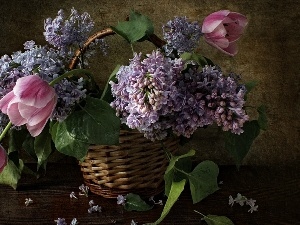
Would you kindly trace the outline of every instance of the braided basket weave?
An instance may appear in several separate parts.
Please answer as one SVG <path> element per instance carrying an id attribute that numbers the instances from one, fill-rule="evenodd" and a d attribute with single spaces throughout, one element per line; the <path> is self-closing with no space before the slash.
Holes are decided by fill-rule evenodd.
<path id="1" fill-rule="evenodd" d="M 80 163 L 85 185 L 89 186 L 91 192 L 107 198 L 115 198 L 119 195 L 123 195 L 130 192 L 149 197 L 158 194 L 163 191 L 164 183 L 164 173 L 168 164 L 168 160 L 164 152 L 163 147 L 169 151 L 174 153 L 178 146 L 178 138 L 168 138 L 162 143 L 158 141 L 157 142 L 153 142 L 147 139 L 140 133 L 136 131 L 127 131 L 121 130 L 119 141 L 120 141 L 120 145 L 102 145 L 90 146 L 88 153 L 84 161 Z"/>

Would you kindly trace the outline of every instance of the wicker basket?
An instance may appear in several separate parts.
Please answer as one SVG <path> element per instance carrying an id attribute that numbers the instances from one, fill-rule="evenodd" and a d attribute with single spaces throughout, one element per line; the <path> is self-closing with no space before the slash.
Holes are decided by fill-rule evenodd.
<path id="1" fill-rule="evenodd" d="M 178 138 L 169 138 L 162 143 L 158 141 L 157 142 L 153 142 L 143 137 L 143 134 L 136 131 L 125 131 L 121 130 L 120 137 L 120 145 L 117 146 L 113 145 L 102 145 L 90 146 L 87 156 L 84 161 L 80 163 L 85 185 L 89 186 L 91 192 L 107 198 L 115 198 L 119 195 L 123 195 L 129 193 L 134 193 L 149 197 L 160 193 L 164 187 L 164 173 L 168 164 L 168 160 L 162 146 L 171 152 L 175 152 L 178 146 Z"/>
<path id="2" fill-rule="evenodd" d="M 168 151 L 173 152 L 177 149 L 178 139 L 172 138 L 166 140 L 162 146 L 162 142 L 153 142 L 145 138 L 142 133 L 131 131 L 121 131 L 119 139 L 120 146 L 106 146 L 102 145 L 96 146 L 90 146 L 88 153 L 84 161 L 80 163 L 83 174 L 85 184 L 89 186 L 91 192 L 98 194 L 107 198 L 114 198 L 121 194 L 125 194 L 131 192 L 145 196 L 151 196 L 160 193 L 163 189 L 164 185 L 163 180 L 163 176 L 168 164 L 168 161 L 162 147 L 163 145 Z M 76 68 L 81 56 L 88 49 L 90 44 L 96 40 L 116 34 L 110 27 L 97 32 L 94 35 L 90 36 L 82 48 L 78 49 L 69 65 L 70 70 Z M 166 43 L 153 34 L 148 37 L 148 41 L 152 42 L 155 46 L 160 47 Z"/>

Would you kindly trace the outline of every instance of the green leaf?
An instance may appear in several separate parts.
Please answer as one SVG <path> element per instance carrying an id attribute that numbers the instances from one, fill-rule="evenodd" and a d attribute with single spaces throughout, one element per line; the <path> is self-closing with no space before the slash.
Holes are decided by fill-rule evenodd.
<path id="1" fill-rule="evenodd" d="M 266 113 L 266 107 L 264 105 L 260 105 L 262 106 L 259 106 L 257 109 L 258 114 L 259 112 L 258 123 L 260 127 L 260 129 L 265 130 L 267 130 L 268 126 L 268 121 Z"/>
<path id="2" fill-rule="evenodd" d="M 24 142 L 23 141 L 22 147 L 33 159 L 37 160 L 37 158 L 34 148 L 34 142 L 35 138 L 33 137 L 32 137 L 28 132 L 27 137 Z"/>
<path id="3" fill-rule="evenodd" d="M 94 98 L 87 97 L 85 107 L 80 111 L 78 111 L 70 115 L 65 121 L 68 131 L 78 140 L 92 144 L 113 145 L 118 145 L 119 143 L 120 122 L 120 118 L 116 116 L 115 110 L 106 102 L 102 100 Z"/>
<path id="4" fill-rule="evenodd" d="M 52 140 L 54 141 L 56 149 L 60 152 L 66 155 L 68 155 L 77 158 L 78 160 L 82 160 L 86 155 L 88 150 L 89 144 L 85 142 L 83 142 L 77 139 L 76 138 L 72 133 L 68 132 L 65 121 L 64 122 L 58 123 L 56 129 L 56 133 L 54 133 L 55 128 L 51 133 L 52 135 Z"/>
<path id="5" fill-rule="evenodd" d="M 18 150 L 22 149 L 22 145 L 25 140 L 27 136 L 28 132 L 26 129 L 16 130 L 18 129 L 10 129 L 9 134 L 9 149 L 8 153 L 15 151 L 20 151 Z"/>
<path id="6" fill-rule="evenodd" d="M 226 132 L 225 141 L 225 147 L 230 153 L 234 158 L 237 166 L 239 168 L 241 164 L 242 161 L 247 154 L 253 142 L 260 132 L 260 127 L 257 120 L 255 120 L 248 122 L 244 123 L 243 129 L 244 131 L 243 133 L 239 135 L 231 133 L 232 132 Z"/>
<path id="7" fill-rule="evenodd" d="M 40 166 L 43 166 L 44 170 L 46 168 L 47 160 L 49 156 L 50 156 L 52 152 L 51 143 L 51 136 L 49 132 L 49 124 L 47 124 L 45 128 L 40 135 L 37 136 L 34 141 L 34 148 L 38 161 L 37 166 L 37 170 L 39 170 Z"/>
<path id="8" fill-rule="evenodd" d="M 189 179 L 190 188 L 193 201 L 194 204 L 199 202 L 205 198 L 219 189 L 217 179 L 219 172 L 219 168 L 214 162 L 206 160 L 198 164 L 188 177 Z"/>
<path id="9" fill-rule="evenodd" d="M 124 206 L 125 210 L 130 211 L 147 211 L 153 208 L 154 207 L 147 204 L 147 203 L 140 198 L 140 196 L 135 194 L 130 193 L 126 195 L 126 202 Z"/>
<path id="10" fill-rule="evenodd" d="M 234 225 L 234 223 L 228 218 L 224 216 L 210 215 L 208 215 L 203 218 L 208 225 Z"/>
<path id="11" fill-rule="evenodd" d="M 186 181 L 187 180 L 182 180 L 178 182 L 172 182 L 172 183 L 169 195 L 164 207 L 163 212 L 162 212 L 160 217 L 156 222 L 152 223 L 148 223 L 147 225 L 156 225 L 160 223 L 168 214 L 170 211 L 172 207 L 178 199 L 180 195 L 184 189 L 184 188 Z"/>
<path id="12" fill-rule="evenodd" d="M 101 96 L 101 99 L 107 102 L 111 102 L 113 101 L 113 97 L 111 91 L 111 85 L 109 83 L 110 81 L 117 82 L 117 80 L 116 75 L 119 70 L 121 66 L 119 65 L 117 65 L 110 76 L 109 77 L 105 86 L 105 87 Z"/>
<path id="13" fill-rule="evenodd" d="M 182 159 L 190 157 L 194 155 L 195 154 L 195 150 L 191 150 L 187 153 L 179 156 L 175 156 L 171 155 L 171 158 L 169 164 L 167 168 L 164 176 L 165 184 L 165 193 L 168 197 L 171 187 L 171 186 L 174 180 L 177 181 L 181 181 L 179 180 L 183 179 L 183 176 L 176 172 L 175 166 L 177 166 L 181 168 L 179 169 L 184 169 L 179 165 L 183 165 L 183 164 L 179 162 Z M 189 167 L 188 163 L 186 166 Z M 178 162 L 180 163 L 178 164 L 177 164 Z M 188 168 L 187 168 L 186 169 L 190 169 Z M 189 172 L 188 170 L 187 172 Z"/>
<path id="14" fill-rule="evenodd" d="M 20 159 L 18 164 L 20 165 L 18 166 L 17 166 L 10 160 L 8 160 L 8 162 L 4 169 L 0 174 L 0 183 L 8 185 L 15 189 L 17 188 L 17 184 L 19 180 L 21 177 L 21 175 L 23 168 L 24 165 L 22 160 Z"/>
<path id="15" fill-rule="evenodd" d="M 256 86 L 257 86 L 258 82 L 256 81 L 250 81 L 246 83 L 245 84 L 246 90 L 247 90 L 246 94 L 250 93 L 252 89 Z"/>
<path id="16" fill-rule="evenodd" d="M 133 11 L 132 10 L 129 17 L 129 21 L 119 22 L 117 26 L 115 27 L 111 27 L 115 32 L 124 38 L 130 43 L 133 43 L 144 38 L 149 36 L 154 33 L 154 27 L 151 20 L 147 17 L 137 12 Z"/>
<path id="17" fill-rule="evenodd" d="M 205 57 L 201 55 L 196 53 L 184 52 L 184 53 L 180 55 L 180 59 L 181 57 L 185 62 L 185 68 L 188 66 L 186 65 L 192 63 L 190 62 L 195 62 L 202 67 L 206 66 L 204 65 L 209 65 L 208 60 L 207 62 L 207 58 L 205 58 Z"/>
<path id="18" fill-rule="evenodd" d="M 52 138 L 58 151 L 64 154 L 76 157 L 78 159 L 82 159 L 86 155 L 89 144 L 115 145 L 119 143 L 120 119 L 115 114 L 115 112 L 108 103 L 102 100 L 90 97 L 86 97 L 86 104 L 84 108 L 69 115 L 67 119 L 60 123 L 53 125 L 51 129 Z"/>

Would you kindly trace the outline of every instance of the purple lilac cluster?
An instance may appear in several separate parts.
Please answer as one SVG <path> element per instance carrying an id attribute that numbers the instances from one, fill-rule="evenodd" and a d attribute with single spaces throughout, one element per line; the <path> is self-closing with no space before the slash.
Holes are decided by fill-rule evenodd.
<path id="1" fill-rule="evenodd" d="M 195 22 L 189 22 L 186 17 L 175 17 L 174 19 L 167 22 L 167 24 L 163 25 L 162 30 L 163 28 L 163 36 L 167 43 L 164 47 L 166 54 L 167 55 L 171 55 L 174 51 L 175 49 L 179 55 L 183 53 L 184 52 L 189 52 L 193 51 L 196 47 L 200 38 L 202 35 L 201 28 L 198 23 L 199 22 L 193 21 Z"/>
<path id="2" fill-rule="evenodd" d="M 60 57 L 59 53 L 55 50 L 44 46 L 37 46 L 33 41 L 29 41 L 24 44 L 24 52 L 20 51 L 13 53 L 11 57 L 5 55 L 1 57 L 0 64 L 0 97 L 2 97 L 14 88 L 17 79 L 26 76 L 33 74 L 37 74 L 45 80 L 49 82 L 59 76 L 64 70 L 64 59 Z M 58 95 L 58 103 L 51 118 L 60 121 L 64 120 L 71 111 L 76 102 L 85 97 L 85 90 L 83 87 L 83 80 L 73 81 L 72 82 L 65 79 L 58 83 L 54 87 Z"/>
<path id="3" fill-rule="evenodd" d="M 94 27 L 94 22 L 89 14 L 85 11 L 83 14 L 79 14 L 78 11 L 72 8 L 71 13 L 67 18 L 62 9 L 58 11 L 58 15 L 54 19 L 50 18 L 47 18 L 44 23 L 44 28 L 45 30 L 44 35 L 47 42 L 55 47 L 59 50 L 61 56 L 68 57 L 72 57 L 77 49 L 81 48 L 90 35 L 92 30 Z M 107 45 L 105 41 L 102 39 L 97 42 L 102 50 L 105 55 L 106 53 Z M 89 54 L 91 55 L 92 50 Z"/>
<path id="4" fill-rule="evenodd" d="M 218 126 L 222 126 L 223 130 L 226 131 L 230 130 L 234 133 L 239 134 L 243 132 L 242 127 L 245 121 L 249 119 L 243 108 L 244 102 L 245 86 L 239 86 L 237 80 L 232 76 L 224 77 L 220 70 L 210 66 L 206 66 L 199 71 L 197 66 L 193 66 L 186 72 L 184 72 L 177 82 L 178 100 L 182 106 L 181 110 L 172 115 L 173 118 L 172 123 L 172 129 L 175 134 L 190 137 L 197 128 L 213 124 L 215 122 Z"/>
<path id="5" fill-rule="evenodd" d="M 168 57 L 164 57 L 160 51 L 155 51 L 142 61 L 141 54 L 136 54 L 128 66 L 122 66 L 117 73 L 117 77 L 118 83 L 110 82 L 113 95 L 115 99 L 110 105 L 116 109 L 117 115 L 121 117 L 121 121 L 127 124 L 130 128 L 139 130 L 148 138 L 152 140 L 160 140 L 166 138 L 168 130 L 172 130 L 174 134 L 190 137 L 197 128 L 206 126 L 215 123 L 225 131 L 229 130 L 234 133 L 239 134 L 243 132 L 242 128 L 245 121 L 250 120 L 243 107 L 244 103 L 245 87 L 238 84 L 237 77 L 233 75 L 225 77 L 218 68 L 211 66 L 200 67 L 197 65 L 188 65 L 188 69 L 184 69 L 184 62 L 180 59 L 172 59 Z"/>
<path id="6" fill-rule="evenodd" d="M 110 105 L 117 110 L 117 115 L 121 117 L 121 121 L 127 124 L 130 128 L 139 130 L 141 132 L 148 138 L 152 140 L 159 140 L 164 139 L 167 135 L 167 130 L 170 126 L 167 118 L 174 110 L 178 110 L 180 106 L 176 105 L 177 90 L 175 85 L 176 80 L 184 66 L 181 59 L 171 59 L 163 56 L 160 51 L 153 51 L 152 54 L 148 54 L 144 60 L 141 60 L 141 54 L 136 54 L 128 66 L 122 66 L 119 70 L 117 74 L 118 83 L 110 82 L 113 95 L 116 99 Z"/>

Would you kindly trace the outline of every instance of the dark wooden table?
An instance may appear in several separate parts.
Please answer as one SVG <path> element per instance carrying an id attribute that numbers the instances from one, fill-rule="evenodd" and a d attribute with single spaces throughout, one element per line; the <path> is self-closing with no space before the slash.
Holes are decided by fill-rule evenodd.
<path id="1" fill-rule="evenodd" d="M 197 204 L 192 204 L 188 189 L 186 189 L 169 214 L 161 224 L 207 224 L 201 220 L 202 216 L 193 211 L 196 210 L 206 215 L 208 214 L 223 215 L 228 217 L 233 221 L 235 225 L 295 225 L 300 224 L 300 179 L 298 166 L 289 167 L 278 167 L 274 168 L 266 167 L 242 167 L 238 172 L 234 166 L 221 166 L 220 169 L 219 181 L 224 183 L 220 185 L 221 189 Z M 80 225 L 97 224 L 125 224 L 130 225 L 132 219 L 140 225 L 149 222 L 153 222 L 158 219 L 164 206 L 156 205 L 152 210 L 145 212 L 128 212 L 124 210 L 122 206 L 116 204 L 116 199 L 107 199 L 90 193 L 88 197 L 81 196 L 77 199 L 70 199 L 69 195 L 73 190 L 78 197 L 78 188 L 83 182 L 80 171 L 78 166 L 74 164 L 49 164 L 46 176 L 37 180 L 27 179 L 22 179 L 19 188 L 16 190 L 6 186 L 0 185 L 0 225 L 36 225 L 57 224 L 53 221 L 59 218 L 65 218 L 67 223 L 70 224 L 72 218 L 76 217 Z M 238 192 L 245 196 L 257 200 L 258 211 L 252 213 L 248 212 L 248 207 L 244 206 L 243 207 L 236 204 L 232 207 L 228 205 L 228 199 L 229 195 L 236 196 Z M 101 213 L 88 213 L 89 203 L 90 200 L 94 200 L 95 204 L 100 205 L 103 210 Z M 33 203 L 25 207 L 25 198 L 31 198 Z"/>

